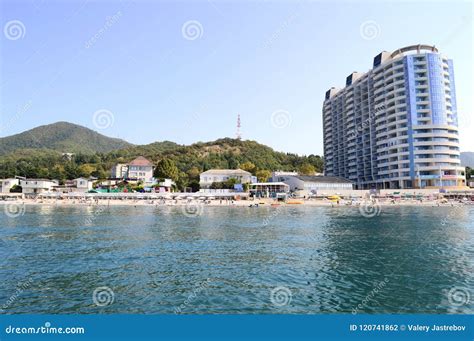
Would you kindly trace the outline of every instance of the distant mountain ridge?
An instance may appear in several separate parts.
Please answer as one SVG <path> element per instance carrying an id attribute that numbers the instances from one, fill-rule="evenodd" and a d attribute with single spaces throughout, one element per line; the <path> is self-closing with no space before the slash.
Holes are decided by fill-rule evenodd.
<path id="1" fill-rule="evenodd" d="M 460 158 L 461 160 L 461 165 L 465 167 L 467 167 L 474 168 L 474 152 L 461 152 Z"/>
<path id="2" fill-rule="evenodd" d="M 78 125 L 66 122 L 57 122 L 52 124 L 40 126 L 18 134 L 6 137 L 0 138 L 0 155 L 5 155 L 23 150 L 40 149 L 44 151 L 53 151 L 65 153 L 84 153 L 89 154 L 99 152 L 108 152 L 133 146 L 134 145 L 121 139 L 108 137 L 88 128 Z"/>

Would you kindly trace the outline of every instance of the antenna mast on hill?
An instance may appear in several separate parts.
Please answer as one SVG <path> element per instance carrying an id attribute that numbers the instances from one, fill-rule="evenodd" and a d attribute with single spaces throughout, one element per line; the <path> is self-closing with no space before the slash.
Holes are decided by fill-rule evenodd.
<path id="1" fill-rule="evenodd" d="M 241 140 L 241 123 L 240 114 L 238 114 L 237 121 L 237 122 L 236 139 Z"/>

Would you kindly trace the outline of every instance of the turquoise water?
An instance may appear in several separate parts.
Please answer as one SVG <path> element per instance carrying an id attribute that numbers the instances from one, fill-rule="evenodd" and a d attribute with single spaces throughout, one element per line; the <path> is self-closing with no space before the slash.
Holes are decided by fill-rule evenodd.
<path id="1" fill-rule="evenodd" d="M 206 207 L 196 212 L 200 215 L 184 214 L 181 207 L 51 207 L 27 206 L 24 214 L 17 217 L 0 216 L 0 308 L 5 313 L 212 313 L 457 313 L 474 313 L 474 207 L 384 207 L 379 215 L 369 219 L 362 216 L 357 208 L 301 207 L 258 208 L 236 207 Z"/>

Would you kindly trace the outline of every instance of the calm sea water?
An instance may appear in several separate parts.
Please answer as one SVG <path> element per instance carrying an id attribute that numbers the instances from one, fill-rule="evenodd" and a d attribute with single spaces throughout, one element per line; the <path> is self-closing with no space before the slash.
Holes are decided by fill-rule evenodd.
<path id="1" fill-rule="evenodd" d="M 221 207 L 204 207 L 198 216 L 184 215 L 181 207 L 27 207 L 24 214 L 14 218 L 1 214 L 0 219 L 0 306 L 4 313 L 213 313 L 474 313 L 474 207 L 397 207 L 383 208 L 379 216 L 365 219 L 356 208 L 290 207 L 273 208 Z"/>

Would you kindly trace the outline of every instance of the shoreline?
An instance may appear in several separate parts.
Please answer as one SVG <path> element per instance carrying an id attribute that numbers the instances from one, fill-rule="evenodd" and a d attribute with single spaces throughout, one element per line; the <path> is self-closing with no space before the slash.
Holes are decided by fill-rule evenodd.
<path id="1" fill-rule="evenodd" d="M 345 207 L 353 208 L 377 206 L 384 207 L 409 207 L 413 206 L 432 207 L 449 207 L 470 206 L 474 207 L 474 202 L 470 201 L 448 200 L 450 201 L 432 200 L 398 200 L 394 201 L 384 200 L 376 200 L 372 201 L 366 200 L 352 201 L 341 199 L 339 203 L 326 200 L 316 200 L 312 199 L 300 200 L 295 200 L 293 202 L 277 202 L 270 199 L 248 200 L 209 200 L 205 202 L 201 200 L 141 200 L 99 200 L 89 201 L 66 199 L 59 200 L 53 199 L 46 200 L 24 199 L 18 200 L 0 201 L 0 206 L 6 206 L 10 205 L 21 206 L 43 206 L 66 207 L 70 206 L 93 207 L 113 206 L 132 207 L 181 207 L 192 206 L 215 207 L 272 207 L 276 208 L 285 207 L 299 207 L 303 206 L 320 207 L 330 207 L 334 208 Z"/>

